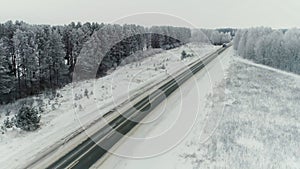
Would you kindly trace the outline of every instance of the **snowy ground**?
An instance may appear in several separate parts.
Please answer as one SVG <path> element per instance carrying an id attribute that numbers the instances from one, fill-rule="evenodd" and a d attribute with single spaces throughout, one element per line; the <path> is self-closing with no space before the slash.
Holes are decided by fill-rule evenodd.
<path id="1" fill-rule="evenodd" d="M 258 65 L 242 59 L 235 55 L 233 50 L 229 48 L 220 58 L 221 64 L 217 61 L 207 67 L 209 74 L 200 73 L 195 76 L 196 81 L 190 81 L 181 88 L 182 94 L 178 92 L 169 98 L 164 105 L 154 110 L 152 114 L 159 114 L 159 118 L 149 124 L 144 124 L 131 133 L 131 137 L 150 139 L 165 134 L 165 130 L 175 121 L 178 110 L 185 110 L 180 112 L 187 114 L 191 111 L 196 111 L 195 106 L 199 106 L 199 113 L 192 129 L 183 140 L 170 150 L 147 158 L 136 158 L 144 151 L 148 152 L 149 147 L 153 149 L 159 145 L 147 145 L 147 139 L 129 147 L 128 138 L 123 141 L 105 161 L 94 165 L 95 168 L 126 169 L 150 169 L 154 168 L 175 169 L 224 168 L 233 169 L 260 168 L 265 169 L 300 168 L 300 103 L 300 76 L 280 71 L 264 66 Z M 196 99 L 197 87 L 202 90 Z M 223 77 L 220 65 L 224 68 Z M 186 121 L 185 123 L 193 123 L 193 121 Z M 127 150 L 127 154 L 121 153 Z M 200 101 L 200 106 L 196 103 Z M 157 113 L 162 111 L 167 113 Z"/>
<path id="2" fill-rule="evenodd" d="M 50 146 L 59 140 L 63 139 L 71 133 L 75 131 L 83 125 L 87 124 L 108 111 L 116 105 L 124 100 L 128 97 L 128 93 L 133 94 L 134 92 L 144 88 L 148 85 L 174 71 L 183 67 L 187 64 L 217 49 L 218 47 L 203 45 L 190 44 L 186 46 L 164 52 L 142 60 L 138 62 L 119 67 L 109 75 L 103 78 L 96 80 L 91 80 L 69 85 L 63 88 L 58 91 L 58 97 L 46 95 L 42 95 L 38 97 L 34 97 L 34 105 L 41 105 L 45 110 L 42 115 L 41 124 L 41 128 L 34 132 L 27 132 L 21 131 L 17 128 L 9 129 L 0 134 L 0 168 L 17 168 L 36 155 L 44 151 Z M 15 113 L 22 104 L 30 102 L 31 99 L 24 99 L 12 104 L 1 106 L 0 121 L 0 127 L 4 119 L 13 117 Z M 189 53 L 194 53 L 195 56 L 181 61 L 180 57 L 183 50 Z M 87 89 L 88 96 L 84 96 Z"/>

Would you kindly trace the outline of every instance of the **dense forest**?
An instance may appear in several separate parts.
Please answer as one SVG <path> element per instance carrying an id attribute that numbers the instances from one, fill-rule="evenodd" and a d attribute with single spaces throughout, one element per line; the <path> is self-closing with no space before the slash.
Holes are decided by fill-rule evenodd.
<path id="1" fill-rule="evenodd" d="M 90 76 L 81 77 L 84 79 L 104 76 L 107 70 L 119 65 L 124 58 L 140 50 L 146 50 L 150 48 L 157 48 L 170 49 L 188 42 L 191 36 L 191 29 L 166 26 L 156 26 L 149 28 L 136 25 L 112 25 L 93 23 L 72 23 L 68 25 L 61 26 L 39 25 L 32 25 L 22 22 L 16 21 L 15 23 L 9 21 L 0 25 L 0 103 L 4 103 L 28 96 L 36 94 L 48 89 L 54 89 L 59 88 L 71 82 L 77 61 L 80 57 L 82 60 L 77 69 L 86 74 L 92 74 L 88 71 L 90 67 L 95 73 Z M 97 61 L 94 56 L 99 56 Z"/>
<path id="2" fill-rule="evenodd" d="M 192 41 L 194 42 L 211 43 L 215 45 L 221 45 L 230 41 L 232 30 L 208 30 L 200 29 L 193 31 L 189 28 L 166 26 L 153 26 L 149 28 L 137 25 L 130 24 L 119 25 L 115 24 L 81 23 L 72 23 L 68 25 L 59 26 L 41 25 L 31 25 L 21 21 L 13 22 L 9 21 L 0 25 L 0 104 L 9 102 L 32 95 L 40 93 L 41 91 L 57 89 L 73 81 L 101 77 L 106 75 L 107 71 L 121 64 L 124 64 L 125 58 L 136 53 L 158 48 L 166 50 L 174 48 Z"/>
<path id="3" fill-rule="evenodd" d="M 283 70 L 295 73 L 300 74 L 300 30 L 295 28 L 287 30 L 274 30 L 270 28 L 258 27 L 260 28 L 243 29 L 237 31 L 234 40 L 234 48 L 240 56 L 254 61 L 258 63 L 266 65 Z"/>
<path id="4" fill-rule="evenodd" d="M 3 24 L 0 24 L 0 80 L 0 103 L 8 102 L 20 98 L 35 94 L 46 89 L 54 89 L 63 86 L 71 81 L 71 74 L 74 68 L 76 61 L 76 57 L 78 56 L 83 45 L 95 31 L 99 30 L 105 24 L 89 23 L 82 24 L 80 23 L 72 23 L 68 25 L 62 26 L 36 25 L 31 25 L 18 21 L 14 23 L 11 20 Z"/>

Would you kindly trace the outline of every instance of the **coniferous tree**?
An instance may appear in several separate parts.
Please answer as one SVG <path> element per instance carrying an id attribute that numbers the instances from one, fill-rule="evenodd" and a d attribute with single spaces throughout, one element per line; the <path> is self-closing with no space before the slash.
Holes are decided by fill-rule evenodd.
<path id="1" fill-rule="evenodd" d="M 61 36 L 56 29 L 52 29 L 50 34 L 49 49 L 49 60 L 48 64 L 49 74 L 49 79 L 50 83 L 53 88 L 62 86 L 64 83 L 64 82 L 68 80 L 67 77 L 68 69 L 65 63 L 65 58 L 64 60 L 65 53 L 63 47 L 64 47 L 61 39 L 63 38 Z"/>
<path id="2" fill-rule="evenodd" d="M 15 93 L 12 91 L 14 91 L 15 83 L 15 78 L 13 74 L 13 73 L 9 67 L 10 64 L 9 59 L 6 55 L 6 49 L 4 45 L 2 40 L 0 40 L 0 61 L 1 59 L 0 66 L 0 102 L 2 103 L 6 103 L 11 99 L 13 99 Z"/>

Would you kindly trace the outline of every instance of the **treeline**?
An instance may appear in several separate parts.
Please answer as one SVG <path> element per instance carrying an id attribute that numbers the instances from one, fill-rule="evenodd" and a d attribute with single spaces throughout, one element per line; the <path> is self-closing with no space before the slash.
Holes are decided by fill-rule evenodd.
<path id="1" fill-rule="evenodd" d="M 247 59 L 253 60 L 254 62 L 266 65 L 283 70 L 300 74 L 300 29 L 278 30 L 274 30 L 270 28 L 258 27 L 260 28 L 255 28 L 238 30 L 234 39 L 234 48 L 239 55 Z"/>
<path id="2" fill-rule="evenodd" d="M 225 43 L 229 43 L 232 39 L 232 34 L 234 34 L 234 30 L 232 29 L 222 29 L 218 30 L 204 29 L 196 29 L 192 30 L 192 37 L 191 41 L 195 42 L 210 43 L 214 45 L 222 45 Z"/>
<path id="3" fill-rule="evenodd" d="M 216 29 L 216 31 L 225 33 L 229 33 L 232 37 L 234 37 L 237 30 L 238 29 L 230 28 L 218 28 L 220 29 Z"/>
<path id="4" fill-rule="evenodd" d="M 109 25 L 93 23 L 72 23 L 68 25 L 60 26 L 38 25 L 32 25 L 22 22 L 12 22 L 10 21 L 0 25 L 0 103 L 5 103 L 31 95 L 36 94 L 48 89 L 55 89 L 63 86 L 71 82 L 76 69 L 81 73 L 79 80 L 83 79 L 99 77 L 105 75 L 107 70 L 117 66 L 121 63 L 124 58 L 140 50 L 146 50 L 150 48 L 157 48 L 170 49 L 181 45 L 188 42 L 191 37 L 191 31 L 187 28 L 181 28 L 166 26 L 158 26 L 147 28 L 136 25 Z"/>

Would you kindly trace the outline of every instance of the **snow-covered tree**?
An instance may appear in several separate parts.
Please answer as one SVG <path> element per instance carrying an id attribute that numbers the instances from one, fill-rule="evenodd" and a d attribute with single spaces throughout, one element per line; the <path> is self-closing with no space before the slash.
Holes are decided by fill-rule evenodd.
<path id="1" fill-rule="evenodd" d="M 28 94 L 33 94 L 32 88 L 33 89 L 34 89 L 33 84 L 34 84 L 36 80 L 37 64 L 37 57 L 35 39 L 35 35 L 33 31 L 32 27 L 31 27 L 27 25 L 21 25 L 19 29 L 15 32 L 13 39 L 14 45 L 14 49 L 15 53 L 14 53 L 16 60 L 16 64 L 18 83 L 18 92 L 21 97 Z"/>
<path id="2" fill-rule="evenodd" d="M 37 109 L 34 107 L 28 105 L 24 105 L 15 116 L 15 123 L 16 127 L 20 128 L 26 131 L 33 131 L 39 128 L 40 124 L 39 125 L 41 117 Z"/>
<path id="3" fill-rule="evenodd" d="M 65 56 L 64 47 L 61 39 L 62 39 L 61 35 L 58 32 L 58 30 L 54 29 L 53 28 L 50 34 L 49 49 L 49 59 L 48 63 L 49 73 L 49 78 L 50 84 L 54 87 L 58 87 L 64 84 L 64 80 L 65 82 L 67 79 L 68 68 L 67 67 L 65 63 L 64 56 Z"/>

